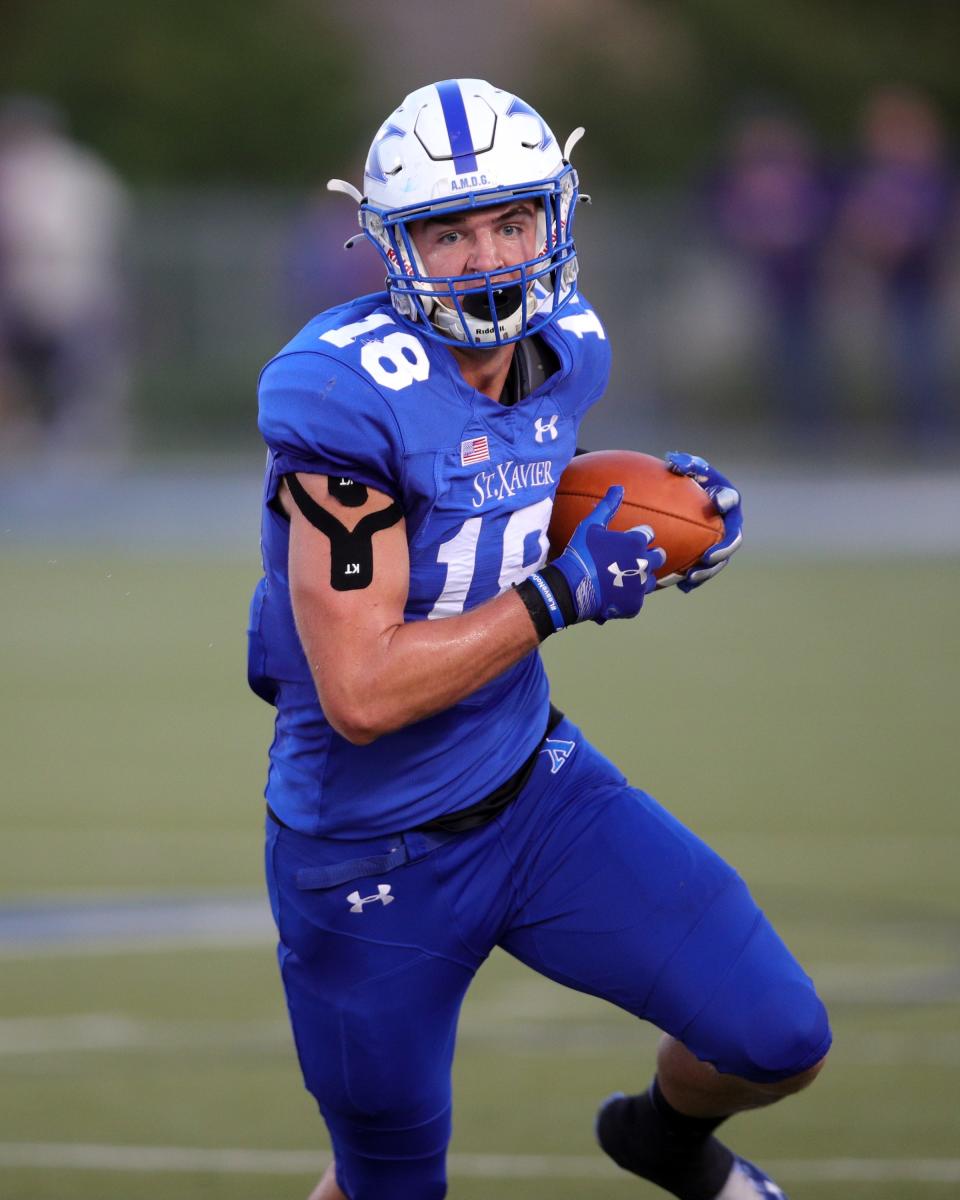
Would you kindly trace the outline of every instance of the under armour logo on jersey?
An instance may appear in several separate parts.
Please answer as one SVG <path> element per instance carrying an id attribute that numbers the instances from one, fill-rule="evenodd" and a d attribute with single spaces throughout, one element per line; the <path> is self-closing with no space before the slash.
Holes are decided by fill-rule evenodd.
<path id="1" fill-rule="evenodd" d="M 556 440 L 558 436 L 558 431 L 556 427 L 559 414 L 553 414 L 546 422 L 541 418 L 535 419 L 535 438 L 538 443 L 542 443 L 547 435 L 549 435 L 550 440 Z"/>
<path id="2" fill-rule="evenodd" d="M 377 884 L 378 890 L 376 894 L 361 898 L 359 891 L 352 892 L 346 898 L 350 905 L 350 913 L 362 913 L 364 906 L 370 903 L 379 902 L 386 906 L 394 902 L 395 898 L 391 893 L 391 885 L 385 884 Z"/>
<path id="3" fill-rule="evenodd" d="M 623 588 L 623 578 L 639 576 L 641 585 L 647 582 L 649 564 L 647 560 L 637 558 L 637 569 L 621 569 L 618 563 L 614 562 L 608 566 L 607 570 L 615 576 L 613 583 L 614 587 Z"/>
<path id="4" fill-rule="evenodd" d="M 574 750 L 577 744 L 573 741 L 562 739 L 546 738 L 540 753 L 546 753 L 549 757 L 551 765 L 551 774 L 555 774 L 560 770 Z"/>

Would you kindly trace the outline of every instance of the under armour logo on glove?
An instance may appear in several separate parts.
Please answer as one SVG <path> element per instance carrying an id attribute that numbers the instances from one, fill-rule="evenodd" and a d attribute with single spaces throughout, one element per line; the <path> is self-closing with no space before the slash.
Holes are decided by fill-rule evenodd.
<path id="1" fill-rule="evenodd" d="M 607 570 L 614 575 L 613 587 L 624 588 L 624 578 L 639 576 L 639 582 L 644 585 L 647 581 L 649 565 L 646 559 L 637 558 L 637 569 L 621 569 L 618 563 L 614 562 L 608 565 Z"/>
<path id="2" fill-rule="evenodd" d="M 385 884 L 377 884 L 378 890 L 376 894 L 361 898 L 359 891 L 352 892 L 346 898 L 350 905 L 350 913 L 362 913 L 364 906 L 369 903 L 380 902 L 385 906 L 393 903 L 396 898 L 391 893 L 391 885 Z"/>
<path id="3" fill-rule="evenodd" d="M 525 602 L 537 621 L 537 603 L 547 614 L 537 628 L 540 639 L 577 621 L 593 620 L 601 624 L 608 619 L 633 617 L 640 611 L 645 597 L 656 585 L 655 572 L 664 565 L 666 555 L 662 549 L 649 546 L 655 534 L 649 526 L 639 526 L 623 531 L 610 530 L 607 525 L 622 504 L 623 486 L 610 486 L 604 497 L 576 528 L 563 552 L 545 567 L 529 576 L 517 589 L 524 599 L 524 589 L 529 589 Z M 637 563 L 636 567 L 620 568 L 619 557 Z"/>

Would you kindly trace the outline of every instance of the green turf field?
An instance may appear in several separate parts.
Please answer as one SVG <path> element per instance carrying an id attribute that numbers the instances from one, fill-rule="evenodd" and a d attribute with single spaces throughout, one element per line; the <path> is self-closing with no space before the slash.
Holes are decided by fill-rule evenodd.
<path id="1" fill-rule="evenodd" d="M 960 1192 L 960 1129 L 955 1082 L 960 1059 L 960 886 L 960 806 L 956 805 L 956 601 L 960 564 L 780 565 L 746 556 L 720 580 L 695 596 L 657 595 L 636 623 L 573 631 L 547 646 L 557 700 L 629 773 L 707 836 L 740 867 L 831 1003 L 837 1042 L 832 1064 L 813 1091 L 768 1113 L 739 1119 L 733 1139 L 739 1150 L 774 1165 L 793 1200 L 943 1200 Z M 0 907 L 57 894 L 64 899 L 181 891 L 251 893 L 260 887 L 261 788 L 271 714 L 245 691 L 242 630 L 255 563 L 138 560 L 113 551 L 28 556 L 7 550 L 3 559 L 0 617 L 3 764 Z M 6 1200 L 228 1199 L 301 1198 L 322 1164 L 325 1136 L 299 1083 L 270 946 L 266 942 L 214 948 L 0 948 L 0 1197 Z M 606 1167 L 591 1143 L 594 1103 L 613 1088 L 637 1089 L 647 1082 L 654 1037 L 627 1016 L 540 980 L 500 955 L 482 971 L 465 1009 L 457 1068 L 451 1196 L 458 1199 L 597 1200 L 660 1195 Z"/>

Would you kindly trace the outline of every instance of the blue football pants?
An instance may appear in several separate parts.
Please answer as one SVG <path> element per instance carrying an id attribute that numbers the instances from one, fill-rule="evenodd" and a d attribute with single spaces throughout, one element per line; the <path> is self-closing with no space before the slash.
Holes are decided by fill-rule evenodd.
<path id="1" fill-rule="evenodd" d="M 621 773 L 565 719 L 545 742 L 534 771 L 519 797 L 491 822 L 461 835 L 414 833 L 352 842 L 311 837 L 267 822 L 266 869 L 272 908 L 279 933 L 279 962 L 305 1087 L 315 1096 L 332 1137 L 339 1186 L 351 1200 L 430 1200 L 446 1195 L 445 1158 L 451 1127 L 451 1070 L 458 1012 L 474 973 L 495 945 L 559 983 L 605 999 L 666 1031 L 720 1071 L 759 1081 L 775 1081 L 801 1072 L 821 1059 L 831 1043 L 827 1015 L 809 979 L 756 905 L 736 871 L 645 793 L 629 786 Z"/>

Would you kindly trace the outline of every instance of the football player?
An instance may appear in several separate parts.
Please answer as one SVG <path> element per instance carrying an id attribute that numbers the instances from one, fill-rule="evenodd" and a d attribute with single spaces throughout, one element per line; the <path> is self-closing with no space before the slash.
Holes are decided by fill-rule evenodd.
<path id="1" fill-rule="evenodd" d="M 267 789 L 266 868 L 287 1003 L 303 1076 L 328 1126 L 335 1158 L 312 1200 L 432 1200 L 446 1195 L 445 1158 L 451 1125 L 450 1071 L 459 1006 L 474 974 L 495 945 L 561 984 L 605 998 L 664 1031 L 649 1090 L 606 1100 L 596 1121 L 599 1144 L 615 1162 L 683 1200 L 758 1200 L 783 1195 L 761 1170 L 737 1157 L 713 1132 L 728 1117 L 798 1091 L 814 1078 L 830 1044 L 827 1017 L 810 981 L 727 864 L 597 752 L 571 720 L 552 707 L 538 645 L 571 625 L 637 616 L 664 560 L 647 529 L 615 533 L 606 527 L 622 496 L 613 488 L 550 562 L 546 530 L 557 481 L 575 451 L 578 425 L 606 388 L 610 350 L 601 320 L 578 289 L 573 227 L 579 180 L 569 158 L 580 129 L 561 147 L 540 115 L 518 97 L 478 80 L 459 78 L 413 91 L 377 131 L 366 162 L 364 190 L 330 181 L 358 203 L 361 233 L 383 256 L 387 288 L 317 316 L 265 367 L 260 384 L 260 428 L 269 448 L 262 523 L 263 576 L 250 608 L 250 683 L 277 710 Z M 699 586 L 724 566 L 740 542 L 740 497 L 704 459 L 676 454 L 671 466 L 704 484 L 724 518 L 725 536 L 677 583 L 683 591 Z"/>

